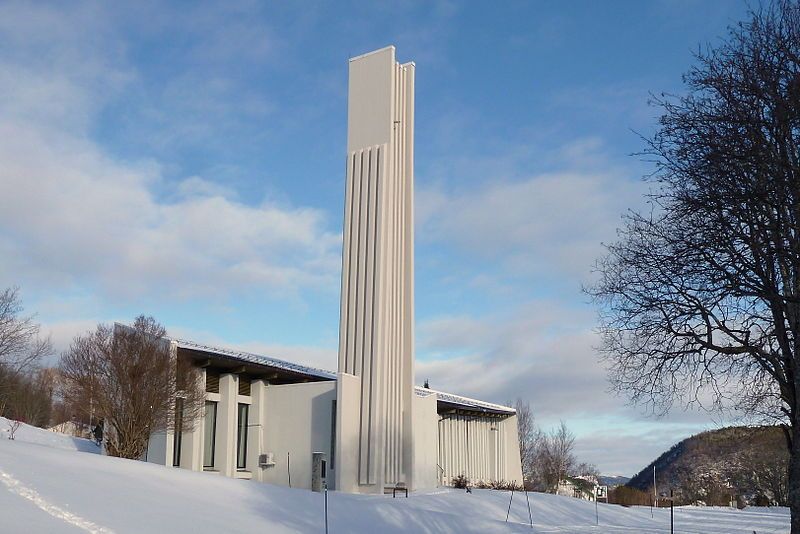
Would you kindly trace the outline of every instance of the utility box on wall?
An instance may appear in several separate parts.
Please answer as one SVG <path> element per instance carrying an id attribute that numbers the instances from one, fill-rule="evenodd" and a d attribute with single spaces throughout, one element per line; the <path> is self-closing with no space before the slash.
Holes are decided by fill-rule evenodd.
<path id="1" fill-rule="evenodd" d="M 312 452 L 312 472 L 311 489 L 315 492 L 322 492 L 327 486 L 326 480 L 327 472 L 327 467 L 326 454 L 323 452 Z"/>

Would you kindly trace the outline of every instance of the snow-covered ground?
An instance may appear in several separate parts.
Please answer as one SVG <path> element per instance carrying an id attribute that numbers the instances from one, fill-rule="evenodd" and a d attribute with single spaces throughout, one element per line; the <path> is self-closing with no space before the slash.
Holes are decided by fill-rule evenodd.
<path id="1" fill-rule="evenodd" d="M 93 443 L 26 426 L 19 429 L 15 442 L 6 439 L 7 422 L 0 417 L 0 532 L 95 533 L 129 533 L 162 532 L 200 534 L 225 532 L 324 533 L 323 496 L 306 491 L 231 479 L 212 474 L 192 472 L 76 451 L 98 451 Z M 357 532 L 389 534 L 398 533 L 532 532 L 537 533 L 573 533 L 596 532 L 619 534 L 669 532 L 669 509 L 656 510 L 653 519 L 649 508 L 627 508 L 603 504 L 599 505 L 600 527 L 595 525 L 595 504 L 586 501 L 550 495 L 529 494 L 534 527 L 530 529 L 524 494 L 514 494 L 508 524 L 505 520 L 510 493 L 476 489 L 471 495 L 459 490 L 444 489 L 400 498 L 329 493 L 329 532 L 333 534 Z M 789 533 L 788 510 L 755 508 L 741 510 L 682 507 L 675 510 L 675 532 L 704 534 Z"/>

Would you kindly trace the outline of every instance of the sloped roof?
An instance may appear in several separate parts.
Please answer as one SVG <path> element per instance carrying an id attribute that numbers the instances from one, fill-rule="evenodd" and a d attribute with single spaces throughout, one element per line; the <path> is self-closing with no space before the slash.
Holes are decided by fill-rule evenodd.
<path id="1" fill-rule="evenodd" d="M 234 360 L 272 367 L 315 378 L 327 380 L 336 380 L 336 372 L 295 363 L 280 359 L 237 350 L 213 346 L 176 338 L 168 338 L 180 348 L 210 353 Z M 415 386 L 415 394 L 423 398 L 433 394 L 437 396 L 437 402 L 468 410 L 489 413 L 512 415 L 516 413 L 514 408 L 441 391 Z"/>
<path id="2" fill-rule="evenodd" d="M 284 370 L 312 377 L 332 380 L 336 380 L 336 373 L 329 371 L 309 366 L 298 364 L 284 360 L 243 351 L 212 346 L 182 339 L 170 338 L 180 348 L 188 349 L 211 353 L 239 361 L 262 365 Z"/>
<path id="3" fill-rule="evenodd" d="M 415 395 L 422 397 L 426 397 L 433 394 L 436 395 L 438 402 L 452 405 L 455 407 L 459 407 L 476 411 L 513 415 L 517 412 L 514 408 L 454 394 L 426 388 L 415 385 Z"/>

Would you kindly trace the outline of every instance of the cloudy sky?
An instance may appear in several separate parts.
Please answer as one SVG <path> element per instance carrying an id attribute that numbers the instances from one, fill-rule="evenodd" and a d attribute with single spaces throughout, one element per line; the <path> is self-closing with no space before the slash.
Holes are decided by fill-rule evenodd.
<path id="1" fill-rule="evenodd" d="M 578 455 L 608 473 L 633 474 L 680 438 L 721 423 L 708 414 L 679 411 L 659 420 L 607 393 L 606 374 L 595 353 L 595 313 L 579 290 L 626 209 L 641 206 L 647 164 L 630 155 L 656 124 L 657 110 L 647 106 L 649 92 L 682 92 L 681 77 L 699 44 L 716 41 L 746 10 L 740 1 L 683 0 L 642 2 L 466 2 L 265 3 L 252 1 L 158 3 L 143 1 L 123 8 L 107 2 L 31 3 L 0 0 L 0 287 L 19 285 L 27 310 L 35 313 L 59 349 L 98 322 L 129 321 L 140 312 L 156 316 L 172 334 L 335 369 L 346 139 L 347 58 L 394 43 L 399 61 L 416 61 L 416 306 L 417 383 L 428 377 L 433 387 L 502 403 L 518 396 L 530 402 L 539 423 L 547 429 L 563 418 L 578 437 Z"/>

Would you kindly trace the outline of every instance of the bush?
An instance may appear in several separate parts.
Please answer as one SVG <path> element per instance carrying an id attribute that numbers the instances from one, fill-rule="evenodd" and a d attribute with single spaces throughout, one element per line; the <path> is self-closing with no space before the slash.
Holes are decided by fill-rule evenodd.
<path id="1" fill-rule="evenodd" d="M 454 488 L 462 489 L 466 489 L 469 485 L 469 479 L 463 474 L 460 475 L 452 479 L 452 484 Z"/>
<path id="2" fill-rule="evenodd" d="M 481 489 L 490 489 L 504 491 L 522 491 L 524 490 L 523 486 L 514 482 L 507 482 L 503 480 L 499 480 L 489 481 L 479 480 L 475 485 L 476 488 Z"/>
<path id="3" fill-rule="evenodd" d="M 650 505 L 652 502 L 652 495 L 637 489 L 627 486 L 619 486 L 609 491 L 608 502 L 612 504 L 617 504 L 625 506 L 640 505 Z"/>

